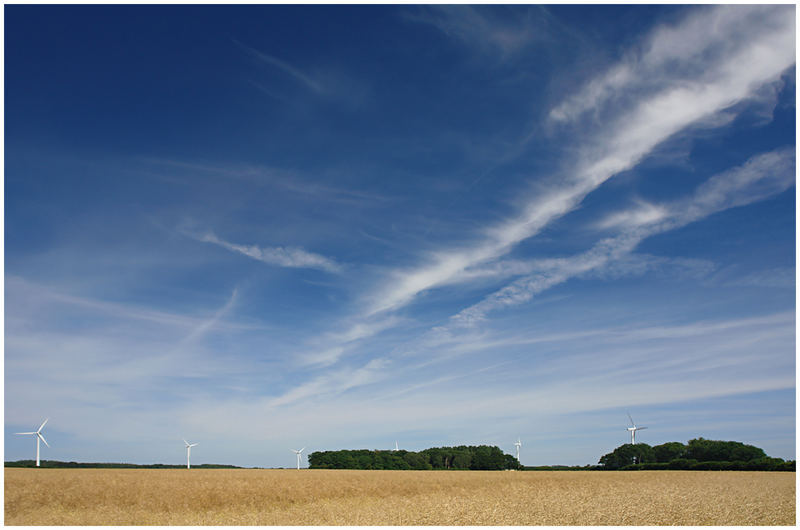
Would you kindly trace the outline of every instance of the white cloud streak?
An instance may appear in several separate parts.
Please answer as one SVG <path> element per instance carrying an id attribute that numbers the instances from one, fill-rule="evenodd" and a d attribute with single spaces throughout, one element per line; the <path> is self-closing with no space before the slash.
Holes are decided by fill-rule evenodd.
<path id="1" fill-rule="evenodd" d="M 148 164 L 174 169 L 191 176 L 192 181 L 197 178 L 198 173 L 223 180 L 234 179 L 262 186 L 267 186 L 302 196 L 306 199 L 320 200 L 326 202 L 335 202 L 364 207 L 386 203 L 390 199 L 386 196 L 358 189 L 325 185 L 294 170 L 246 164 L 218 165 L 180 160 L 148 157 L 139 160 Z M 169 178 L 179 178 L 173 174 Z"/>
<path id="2" fill-rule="evenodd" d="M 546 14 L 540 11 L 536 18 L 531 18 L 530 13 L 523 17 L 514 16 L 512 21 L 503 21 L 490 17 L 478 7 L 464 5 L 460 6 L 429 6 L 421 12 L 414 14 L 406 13 L 407 19 L 432 25 L 451 38 L 457 39 L 470 46 L 481 49 L 497 51 L 503 57 L 507 57 L 517 52 L 535 40 L 541 39 L 546 27 L 541 21 Z"/>
<path id="3" fill-rule="evenodd" d="M 87 311 L 94 311 L 106 318 L 113 318 L 129 320 L 143 320 L 152 324 L 189 330 L 189 335 L 195 330 L 203 327 L 208 328 L 208 320 L 198 317 L 155 310 L 150 308 L 112 302 L 74 295 L 26 280 L 17 276 L 9 276 L 4 279 L 7 292 L 22 292 L 26 295 L 14 298 L 14 314 L 6 317 L 11 322 L 21 313 L 37 312 L 44 313 L 55 304 L 64 304 L 70 307 L 72 313 L 82 310 Z M 223 322 L 218 318 L 214 318 L 214 327 L 236 330 L 261 329 L 260 327 L 238 323 Z M 234 290 L 234 294 L 225 307 L 229 308 L 236 294 Z"/>
<path id="4" fill-rule="evenodd" d="M 604 239 L 586 252 L 570 258 L 557 258 L 532 261 L 526 265 L 538 270 L 515 281 L 451 317 L 445 325 L 434 327 L 421 343 L 423 348 L 446 343 L 452 339 L 451 332 L 465 328 L 473 328 L 491 312 L 527 302 L 537 294 L 575 277 L 597 272 L 616 262 L 625 260 L 641 241 L 648 237 L 684 226 L 721 211 L 765 199 L 788 189 L 795 183 L 794 148 L 785 148 L 752 157 L 744 164 L 711 177 L 689 197 L 662 205 L 651 205 L 647 210 L 657 211 L 658 215 L 637 215 L 642 209 L 641 203 L 628 215 L 613 214 L 614 222 L 600 225 L 619 227 L 620 233 L 616 236 Z M 288 392 L 273 404 L 284 404 L 320 393 L 329 393 L 338 386 L 346 389 L 373 382 L 381 377 L 378 373 L 385 363 L 386 359 L 376 359 L 357 371 L 345 376 L 340 372 L 332 376 L 325 375 Z M 340 343 L 356 341 L 373 335 L 394 324 L 391 318 L 374 325 L 356 325 L 338 337 Z M 324 364 L 332 364 L 344 354 L 346 348 L 340 345 L 323 352 L 310 361 Z M 716 331 L 705 327 L 696 333 L 707 334 Z M 474 343 L 475 337 L 466 337 L 461 342 Z M 517 270 L 527 264 L 516 262 Z M 742 327 L 739 321 L 733 327 Z"/>
<path id="5" fill-rule="evenodd" d="M 282 395 L 269 401 L 269 405 L 273 407 L 286 405 L 309 397 L 326 397 L 343 393 L 352 388 L 362 386 L 376 382 L 385 377 L 384 369 L 390 362 L 385 359 L 374 359 L 362 366 L 354 369 L 345 368 L 319 376 L 312 380 L 295 387 Z"/>
<path id="6" fill-rule="evenodd" d="M 238 41 L 233 38 L 233 42 L 237 45 L 263 62 L 281 70 L 313 91 L 320 94 L 325 92 L 325 87 L 318 81 L 290 64 L 275 57 L 261 52 Z"/>
<path id="7" fill-rule="evenodd" d="M 794 13 L 785 6 L 741 5 L 737 6 L 717 6 L 701 8 L 677 24 L 661 26 L 649 35 L 638 52 L 629 53 L 608 71 L 587 83 L 581 90 L 552 109 L 548 117 L 555 122 L 571 122 L 590 112 L 596 117 L 613 103 L 623 102 L 631 91 L 661 92 L 665 85 L 679 86 L 685 83 L 694 84 L 699 79 L 707 83 L 718 73 L 708 69 L 709 62 L 742 54 L 746 55 L 755 47 L 766 45 L 771 50 L 787 49 L 780 44 L 774 49 L 769 42 L 771 33 L 783 44 L 794 29 Z"/>
<path id="8" fill-rule="evenodd" d="M 326 334 L 312 346 L 312 352 L 300 355 L 298 359 L 301 365 L 310 366 L 314 365 L 323 366 L 328 366 L 335 363 L 352 349 L 355 344 L 363 339 L 375 336 L 386 330 L 397 326 L 401 321 L 397 316 L 371 321 L 354 322 L 344 332 L 334 332 Z"/>
<path id="9" fill-rule="evenodd" d="M 237 298 L 238 290 L 234 289 L 229 299 L 219 310 L 215 312 L 213 316 L 205 320 L 195 327 L 191 331 L 180 343 L 180 347 L 182 347 L 200 339 L 210 331 L 216 327 L 223 317 L 229 313 L 233 307 Z"/>
<path id="10" fill-rule="evenodd" d="M 291 247 L 261 247 L 235 244 L 220 239 L 212 233 L 208 233 L 202 236 L 194 237 L 200 241 L 211 243 L 254 259 L 272 265 L 293 268 L 305 268 L 316 269 L 332 273 L 341 272 L 342 266 L 331 259 L 321 255 L 309 252 L 301 248 Z"/>
<path id="11" fill-rule="evenodd" d="M 744 27 L 749 11 L 732 9 L 725 17 L 739 20 L 737 24 L 731 23 L 720 29 L 731 32 L 717 37 L 744 42 L 743 46 L 720 46 L 710 59 L 704 56 L 703 69 L 690 65 L 685 68 L 695 77 L 688 76 L 679 82 L 643 96 L 634 91 L 626 94 L 631 103 L 621 116 L 583 145 L 577 154 L 577 163 L 559 183 L 531 198 L 516 216 L 487 230 L 484 238 L 472 247 L 435 253 L 429 263 L 413 270 L 397 273 L 386 289 L 375 296 L 368 313 L 372 314 L 397 309 L 410 303 L 422 292 L 450 283 L 470 267 L 493 260 L 507 253 L 518 243 L 535 235 L 548 224 L 576 208 L 586 196 L 616 174 L 632 168 L 664 141 L 682 130 L 705 121 L 723 111 L 756 95 L 762 86 L 778 81 L 783 72 L 794 63 L 794 17 L 786 16 L 787 10 L 778 8 L 778 15 L 765 17 L 765 23 L 746 33 L 747 38 L 734 31 Z M 684 20 L 674 31 L 678 36 L 692 30 L 698 23 L 695 15 Z M 668 39 L 656 36 L 659 51 Z M 543 285 L 559 279 L 539 278 Z M 603 102 L 603 98 L 592 98 L 594 106 Z M 725 10 L 724 5 L 713 9 Z"/>
<path id="12" fill-rule="evenodd" d="M 540 272 L 519 279 L 452 317 L 449 327 L 469 327 L 484 319 L 489 312 L 526 302 L 535 295 L 574 277 L 602 267 L 630 253 L 644 239 L 653 235 L 678 228 L 720 211 L 762 200 L 786 190 L 794 184 L 795 174 L 795 152 L 792 147 L 754 156 L 743 165 L 714 176 L 700 186 L 690 198 L 667 205 L 654 207 L 659 213 L 657 222 L 652 216 L 637 215 L 638 208 L 629 215 L 613 215 L 614 225 L 618 225 L 623 219 L 626 224 L 619 235 L 602 240 L 589 250 L 571 258 L 548 260 Z"/>

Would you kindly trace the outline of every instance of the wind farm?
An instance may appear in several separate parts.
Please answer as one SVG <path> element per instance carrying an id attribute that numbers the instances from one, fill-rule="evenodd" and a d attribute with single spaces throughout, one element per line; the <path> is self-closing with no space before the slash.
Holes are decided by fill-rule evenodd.
<path id="1" fill-rule="evenodd" d="M 191 468 L 191 449 L 200 444 L 182 439 L 186 452 L 186 470 L 173 466 L 90 465 L 47 461 L 41 467 L 38 448 L 47 419 L 35 431 L 14 433 L 37 438 L 37 457 L 34 468 L 21 468 L 7 462 L 5 472 L 5 524 L 98 525 L 243 525 L 646 525 L 681 524 L 791 524 L 795 516 L 794 491 L 795 463 L 767 457 L 761 448 L 740 443 L 692 439 L 688 443 L 670 442 L 652 447 L 635 441 L 635 432 L 642 429 L 628 413 L 630 442 L 601 457 L 597 466 L 522 466 L 520 435 L 512 445 L 515 457 L 491 445 L 439 447 L 416 451 L 400 450 L 397 440 L 391 450 L 312 451 L 308 456 L 309 468 L 300 473 L 302 456 L 307 447 L 289 450 L 296 456 L 295 470 L 246 468 L 203 465 Z M 632 502 L 643 507 L 632 514 L 623 508 Z M 709 456 L 740 460 L 726 463 L 709 461 Z M 442 510 L 457 500 L 459 508 Z M 734 470 L 721 475 L 715 469 Z M 74 507 L 65 513 L 60 506 Z M 638 502 L 644 495 L 650 502 Z"/>
<path id="2" fill-rule="evenodd" d="M 303 448 L 289 450 L 296 455 L 295 471 L 207 465 L 191 468 L 191 449 L 200 444 L 183 439 L 186 455 L 185 471 L 174 465 L 81 464 L 47 461 L 27 469 L 5 463 L 6 524 L 93 525 L 97 524 L 262 525 L 361 525 L 365 524 L 438 525 L 638 525 L 698 523 L 697 513 L 702 513 L 705 524 L 788 524 L 794 516 L 794 464 L 768 458 L 760 448 L 735 442 L 718 442 L 697 438 L 685 444 L 671 442 L 652 447 L 634 439 L 601 458 L 599 467 L 521 466 L 521 436 L 513 444 L 516 458 L 490 445 L 441 447 L 415 451 L 400 450 L 397 440 L 392 450 L 312 451 L 308 457 L 309 468 L 300 473 Z M 633 514 L 612 507 L 624 506 L 643 495 L 655 500 Z M 705 454 L 727 454 L 748 460 L 728 463 L 698 461 Z M 48 497 L 58 502 L 33 503 L 41 491 L 59 492 Z M 458 498 L 462 510 L 440 510 Z M 35 431 L 14 434 L 41 436 L 46 421 Z M 765 461 L 783 472 L 763 473 Z M 673 463 L 695 461 L 694 467 L 682 468 Z M 739 469 L 721 476 L 713 469 Z M 57 508 L 64 504 L 79 508 L 64 512 Z M 664 451 L 669 451 L 673 460 L 663 461 Z M 639 429 L 627 412 L 634 433 Z M 181 509 L 175 509 L 174 499 L 180 499 Z"/>

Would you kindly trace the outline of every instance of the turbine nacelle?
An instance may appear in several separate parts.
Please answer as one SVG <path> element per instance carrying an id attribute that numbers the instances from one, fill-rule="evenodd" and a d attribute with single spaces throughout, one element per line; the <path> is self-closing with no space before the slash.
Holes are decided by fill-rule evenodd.
<path id="1" fill-rule="evenodd" d="M 635 443 L 635 435 L 636 431 L 641 430 L 647 429 L 647 426 L 637 426 L 632 418 L 628 412 L 628 416 L 632 426 L 625 429 L 631 433 L 631 444 L 634 445 Z"/>
<path id="2" fill-rule="evenodd" d="M 289 449 L 296 454 L 297 458 L 297 468 L 299 471 L 300 467 L 301 454 L 305 448 L 304 446 L 303 448 L 299 450 Z"/>

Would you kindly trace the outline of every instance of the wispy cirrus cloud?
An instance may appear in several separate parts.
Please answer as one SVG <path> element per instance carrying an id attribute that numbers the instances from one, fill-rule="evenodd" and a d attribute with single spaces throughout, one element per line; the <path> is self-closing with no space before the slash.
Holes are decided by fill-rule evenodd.
<path id="1" fill-rule="evenodd" d="M 309 252 L 301 248 L 293 247 L 260 247 L 253 245 L 241 245 L 225 241 L 219 238 L 214 234 L 210 232 L 200 236 L 193 236 L 199 241 L 211 243 L 256 260 L 272 265 L 293 268 L 307 268 L 321 270 L 326 272 L 335 273 L 341 272 L 342 266 L 335 261 L 322 255 Z"/>
<path id="2" fill-rule="evenodd" d="M 643 225 L 657 222 L 663 219 L 668 213 L 663 207 L 640 200 L 635 208 L 628 210 L 615 213 L 597 222 L 596 226 L 601 229 L 607 229 L 630 225 Z"/>
<path id="3" fill-rule="evenodd" d="M 119 303 L 76 295 L 27 280 L 18 276 L 6 276 L 5 281 L 6 288 L 16 293 L 25 293 L 24 297 L 20 296 L 15 297 L 15 307 L 17 315 L 22 311 L 42 311 L 55 304 L 63 304 L 71 307 L 71 311 L 93 311 L 108 317 L 134 321 L 139 320 L 187 331 L 188 337 L 200 329 L 208 330 L 210 322 L 215 327 L 240 330 L 261 329 L 255 326 L 223 321 L 221 319 L 232 307 L 238 291 L 234 290 L 233 294 L 222 310 L 210 319 L 165 311 L 129 304 Z M 10 320 L 15 318 L 9 315 Z"/>
<path id="4" fill-rule="evenodd" d="M 451 282 L 469 268 L 495 259 L 507 253 L 517 244 L 537 234 L 545 226 L 576 208 L 586 196 L 616 174 L 632 168 L 652 152 L 658 145 L 682 130 L 703 122 L 707 127 L 710 118 L 756 96 L 765 84 L 778 82 L 784 71 L 794 63 L 794 21 L 780 5 L 770 12 L 762 25 L 755 24 L 744 41 L 738 31 L 748 20 L 749 11 L 733 8 L 724 15 L 738 22 L 723 26 L 724 33 L 715 35 L 717 39 L 742 41 L 742 46 L 719 46 L 711 57 L 703 56 L 703 68 L 687 67 L 687 76 L 682 81 L 654 91 L 630 94 L 625 110 L 620 110 L 618 117 L 583 139 L 573 157 L 578 161 L 548 187 L 541 188 L 507 221 L 488 228 L 475 244 L 465 248 L 435 252 L 427 263 L 417 268 L 396 273 L 388 287 L 376 295 L 370 309 L 370 314 L 397 309 L 410 303 L 422 292 Z M 674 30 L 680 34 L 695 27 L 703 14 L 687 16 Z M 604 104 L 604 98 L 591 98 L 594 106 Z M 724 5 L 712 10 L 727 10 Z"/>
<path id="5" fill-rule="evenodd" d="M 318 80 L 290 64 L 271 55 L 264 53 L 242 43 L 237 40 L 232 39 L 235 44 L 264 63 L 279 69 L 293 78 L 314 92 L 320 94 L 326 92 L 325 86 Z"/>
<path id="6" fill-rule="evenodd" d="M 658 256 L 648 254 L 634 253 L 618 257 L 615 261 L 594 272 L 600 278 L 618 278 L 626 276 L 638 276 L 648 273 L 668 273 L 682 276 L 701 277 L 708 275 L 716 269 L 715 264 L 708 260 L 701 259 Z M 540 258 L 528 260 L 516 259 L 499 260 L 488 264 L 469 268 L 452 281 L 459 283 L 502 280 L 506 278 L 524 276 L 540 271 L 553 269 L 564 263 L 564 258 Z"/>
<path id="7" fill-rule="evenodd" d="M 323 100 L 333 101 L 351 110 L 362 109 L 369 106 L 372 99 L 372 92 L 369 84 L 329 64 L 316 65 L 302 69 L 282 58 L 274 56 L 232 39 L 234 43 L 248 54 L 271 69 L 279 71 L 295 83 L 306 88 L 309 93 Z M 266 95 L 281 101 L 289 101 L 294 93 L 286 91 L 278 91 L 260 82 L 250 79 L 251 85 Z"/>
<path id="8" fill-rule="evenodd" d="M 665 24 L 653 31 L 640 46 L 628 52 L 620 62 L 586 84 L 582 89 L 551 109 L 549 117 L 552 121 L 563 123 L 572 122 L 588 114 L 597 118 L 621 102 L 626 104 L 631 92 L 663 92 L 664 86 L 676 87 L 687 84 L 705 83 L 719 74 L 708 66 L 724 58 L 751 54 L 753 48 L 764 47 L 758 54 L 771 50 L 788 52 L 789 33 L 794 31 L 793 19 L 784 6 L 717 6 L 703 8 L 675 24 Z"/>
<path id="9" fill-rule="evenodd" d="M 368 425 L 408 418 L 416 428 L 441 424 L 456 427 L 468 418 L 496 418 L 496 410 L 524 417 L 568 414 L 616 407 L 654 405 L 742 393 L 793 388 L 793 374 L 781 372 L 792 361 L 779 353 L 794 342 L 794 313 L 786 312 L 751 318 L 711 320 L 688 323 L 645 325 L 635 321 L 621 327 L 589 329 L 562 333 L 536 334 L 509 337 L 505 332 L 469 340 L 454 337 L 451 343 L 440 342 L 419 353 L 424 360 L 424 372 L 437 374 L 429 379 L 414 378 L 415 385 L 392 385 L 412 374 L 419 376 L 420 365 L 395 363 L 390 365 L 381 360 L 367 366 L 320 376 L 271 404 L 276 415 L 300 414 L 313 402 L 315 407 L 327 407 L 329 402 L 321 397 L 337 394 L 350 405 L 324 415 L 327 423 L 345 422 L 358 429 L 360 411 L 373 418 Z M 495 352 L 501 350 L 532 351 L 548 343 L 558 344 L 562 355 L 541 359 L 534 372 L 518 373 L 514 364 L 502 363 L 477 369 L 465 363 L 452 363 L 453 358 L 466 353 Z M 338 378 L 359 370 L 360 384 L 341 384 Z M 525 389 L 509 393 L 509 384 L 518 377 L 526 378 Z M 622 379 L 636 382 L 623 394 L 617 390 Z M 766 352 L 753 352 L 753 343 L 770 345 Z M 436 362 L 447 366 L 446 377 L 440 377 Z M 398 401 L 396 395 L 410 389 L 411 394 Z M 456 402 L 471 403 L 471 407 L 450 405 Z M 591 338 L 593 347 L 587 350 L 584 343 Z M 370 384 L 368 392 L 357 388 Z M 366 395 L 369 404 L 362 403 Z"/>
<path id="10" fill-rule="evenodd" d="M 776 268 L 770 268 L 765 270 L 754 272 L 725 281 L 726 285 L 744 286 L 753 287 L 763 287 L 785 289 L 794 289 L 796 285 L 796 271 L 794 267 L 780 267 Z"/>
<path id="11" fill-rule="evenodd" d="M 577 162 L 560 181 L 540 190 L 508 221 L 485 230 L 484 237 L 471 247 L 436 252 L 428 264 L 413 270 L 394 272 L 386 287 L 377 293 L 361 318 L 370 319 L 382 313 L 394 311 L 410 303 L 423 291 L 453 283 L 516 276 L 522 277 L 482 300 L 452 316 L 446 324 L 432 328 L 433 337 L 457 328 L 462 330 L 484 320 L 491 311 L 529 301 L 535 295 L 575 277 L 586 275 L 635 273 L 645 267 L 664 266 L 664 257 L 631 264 L 631 253 L 645 237 L 682 226 L 715 212 L 762 199 L 785 189 L 793 183 L 793 151 L 787 150 L 764 154 L 731 171 L 710 179 L 690 198 L 681 202 L 659 205 L 641 202 L 632 210 L 618 213 L 598 221 L 596 227 L 606 230 L 618 230 L 620 235 L 602 240 L 589 250 L 576 256 L 529 261 L 496 261 L 518 243 L 537 234 L 543 227 L 577 207 L 583 198 L 615 174 L 634 166 L 665 140 L 681 130 L 701 122 L 708 126 L 710 117 L 754 96 L 765 84 L 773 82 L 794 62 L 794 54 L 786 51 L 785 43 L 794 38 L 793 28 L 787 25 L 776 33 L 756 32 L 757 39 L 748 48 L 728 47 L 707 61 L 706 67 L 719 76 L 708 76 L 698 70 L 693 84 L 667 87 L 663 90 L 639 95 L 619 119 L 585 139 L 578 149 Z M 351 345 L 332 340 L 330 348 L 322 348 L 308 358 L 308 362 L 330 365 L 342 358 Z M 712 264 L 687 263 L 685 268 L 700 272 L 713 270 Z M 367 339 L 385 328 L 364 328 L 356 340 Z M 678 28 L 693 26 L 698 23 L 691 15 Z M 736 11 L 735 17 L 746 17 L 746 12 Z"/>
<path id="12" fill-rule="evenodd" d="M 237 299 L 238 289 L 234 289 L 228 301 L 209 318 L 205 320 L 195 327 L 191 331 L 181 342 L 182 347 L 200 339 L 212 329 L 217 326 L 224 316 L 230 312 L 234 306 L 236 299 Z"/>
<path id="13" fill-rule="evenodd" d="M 602 227 L 622 225 L 620 235 L 602 240 L 589 250 L 579 255 L 569 258 L 549 260 L 541 263 L 542 270 L 519 279 L 452 317 L 450 325 L 455 328 L 472 326 L 485 319 L 487 314 L 493 311 L 526 302 L 539 293 L 572 278 L 602 267 L 632 252 L 641 241 L 648 237 L 684 226 L 717 212 L 765 199 L 789 188 L 795 183 L 794 148 L 786 148 L 755 156 L 741 166 L 713 176 L 701 185 L 692 196 L 687 199 L 653 208 L 659 212 L 659 216 L 638 215 L 639 206 L 629 215 L 612 214 L 613 223 L 601 223 Z"/>
<path id="14" fill-rule="evenodd" d="M 317 200 L 325 202 L 344 203 L 352 205 L 369 206 L 384 204 L 391 199 L 387 196 L 361 189 L 346 187 L 339 187 L 323 184 L 298 171 L 292 169 L 269 167 L 259 165 L 236 163 L 238 164 L 210 163 L 202 161 L 190 161 L 175 159 L 145 157 L 138 160 L 149 165 L 168 168 L 174 172 L 169 178 L 178 178 L 178 175 L 185 175 L 193 180 L 200 175 L 206 175 L 211 178 L 230 179 L 281 190 L 300 196 L 307 200 Z"/>
<path id="15" fill-rule="evenodd" d="M 326 373 L 295 387 L 283 394 L 269 401 L 269 405 L 274 407 L 287 405 L 303 399 L 314 397 L 321 397 L 340 394 L 353 388 L 377 382 L 386 377 L 387 375 L 384 369 L 388 366 L 389 360 L 382 358 L 371 360 L 362 366 L 355 368 L 343 368 L 334 372 Z"/>
<path id="16" fill-rule="evenodd" d="M 497 11 L 485 11 L 479 6 L 449 6 L 428 6 L 413 13 L 404 13 L 407 19 L 433 26 L 449 37 L 459 40 L 471 47 L 495 51 L 506 57 L 512 55 L 531 43 L 542 38 L 546 31 L 546 12 L 541 8 L 535 17 L 527 10 L 522 16 L 516 15 L 506 18 L 497 18 Z"/>
<path id="17" fill-rule="evenodd" d="M 309 352 L 301 354 L 298 358 L 300 364 L 304 365 L 325 367 L 334 364 L 349 352 L 363 339 L 370 338 L 396 326 L 403 320 L 394 316 L 386 318 L 360 320 L 347 326 L 344 331 L 328 333 L 313 341 L 309 347 Z"/>

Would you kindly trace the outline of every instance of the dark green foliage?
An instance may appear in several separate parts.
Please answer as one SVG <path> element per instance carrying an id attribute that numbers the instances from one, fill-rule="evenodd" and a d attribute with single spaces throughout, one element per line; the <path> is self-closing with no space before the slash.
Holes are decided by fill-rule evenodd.
<path id="1" fill-rule="evenodd" d="M 689 441 L 685 454 L 686 458 L 694 459 L 700 462 L 715 461 L 748 461 L 755 460 L 767 457 L 764 451 L 757 447 L 739 442 L 707 440 L 702 438 L 698 438 Z"/>
<path id="2" fill-rule="evenodd" d="M 431 465 L 425 460 L 423 456 L 418 453 L 414 452 L 406 452 L 406 454 L 402 457 L 408 466 L 408 469 L 414 469 L 419 470 L 432 469 Z"/>
<path id="3" fill-rule="evenodd" d="M 719 471 L 738 470 L 761 471 L 795 471 L 795 461 L 787 462 L 782 459 L 768 457 L 762 449 L 739 442 L 706 440 L 698 437 L 685 445 L 678 442 L 669 442 L 652 448 L 644 444 L 624 444 L 600 459 L 601 469 L 614 470 L 654 470 L 658 469 L 681 470 L 714 470 Z"/>
<path id="4" fill-rule="evenodd" d="M 603 456 L 599 461 L 603 469 L 616 470 L 635 464 L 648 463 L 656 461 L 653 448 L 647 444 L 641 443 L 637 444 L 625 444 L 619 447 L 612 452 Z"/>
<path id="5" fill-rule="evenodd" d="M 517 459 L 513 455 L 505 454 L 505 469 L 521 469 L 522 467 Z"/>
<path id="6" fill-rule="evenodd" d="M 347 450 L 314 452 L 309 455 L 309 468 L 316 469 L 412 469 L 416 470 L 441 469 L 499 470 L 508 469 L 518 469 L 519 463 L 515 457 L 503 453 L 499 448 L 492 446 L 459 446 L 457 447 L 443 447 L 426 449 L 421 452 L 365 450 Z"/>
<path id="7" fill-rule="evenodd" d="M 668 463 L 668 468 L 676 470 L 685 469 L 692 469 L 692 467 L 698 463 L 696 460 L 692 459 L 678 458 Z"/>
<path id="8" fill-rule="evenodd" d="M 765 457 L 745 462 L 743 469 L 748 470 L 773 471 L 795 471 L 795 461 L 787 462 L 779 458 Z"/>
<path id="9" fill-rule="evenodd" d="M 619 469 L 625 471 L 628 470 L 662 470 L 669 469 L 669 463 L 661 462 L 648 462 L 650 463 L 632 464 Z"/>
<path id="10" fill-rule="evenodd" d="M 726 461 L 705 461 L 701 462 L 698 462 L 691 466 L 690 470 L 703 470 L 724 471 L 733 470 L 733 465 L 734 463 Z"/>
<path id="11" fill-rule="evenodd" d="M 684 456 L 688 447 L 684 444 L 679 442 L 667 442 L 653 447 L 655 462 L 663 463 L 667 463 L 679 458 L 685 457 Z"/>

